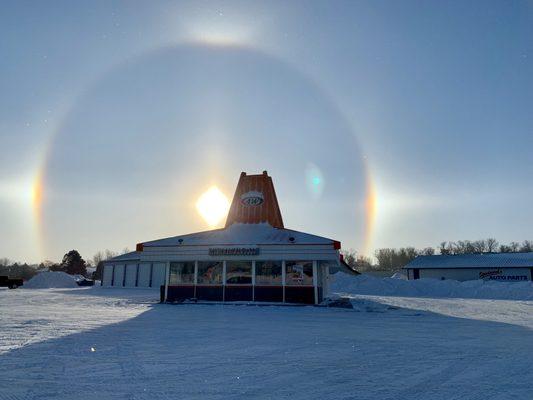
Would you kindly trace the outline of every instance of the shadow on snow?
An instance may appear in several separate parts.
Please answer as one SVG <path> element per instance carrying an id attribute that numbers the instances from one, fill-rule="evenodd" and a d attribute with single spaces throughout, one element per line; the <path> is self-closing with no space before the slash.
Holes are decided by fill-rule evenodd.
<path id="1" fill-rule="evenodd" d="M 193 399 L 260 398 L 411 399 L 488 398 L 505 390 L 506 398 L 527 398 L 533 377 L 533 336 L 531 330 L 507 324 L 449 317 L 427 312 L 385 307 L 380 303 L 365 299 L 365 307 L 379 312 L 354 312 L 350 310 L 307 307 L 251 307 L 155 304 L 137 317 L 121 322 L 16 349 L 0 356 L 0 399 L 74 398 L 83 399 L 152 399 L 175 398 Z"/>

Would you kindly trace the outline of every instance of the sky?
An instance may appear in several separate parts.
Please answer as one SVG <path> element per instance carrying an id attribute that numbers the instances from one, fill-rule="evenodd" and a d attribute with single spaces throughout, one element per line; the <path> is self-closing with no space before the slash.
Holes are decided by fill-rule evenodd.
<path id="1" fill-rule="evenodd" d="M 343 247 L 368 255 L 380 247 L 436 246 L 443 241 L 494 237 L 503 242 L 532 239 L 533 216 L 533 1 L 332 1 L 140 2 L 2 1 L 0 11 L 0 256 L 21 261 L 59 260 L 69 249 L 77 249 L 88 259 L 99 250 L 133 248 L 137 242 L 211 229 L 195 209 L 196 200 L 213 185 L 231 199 L 240 172 L 259 173 L 266 169 L 273 178 L 286 227 L 341 240 Z"/>

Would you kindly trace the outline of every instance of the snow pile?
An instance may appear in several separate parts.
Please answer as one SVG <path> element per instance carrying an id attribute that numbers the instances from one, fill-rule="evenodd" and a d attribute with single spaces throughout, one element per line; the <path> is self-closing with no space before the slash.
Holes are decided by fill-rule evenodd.
<path id="1" fill-rule="evenodd" d="M 396 272 L 390 277 L 393 279 L 399 279 L 406 280 L 408 279 L 406 275 L 400 272 Z"/>
<path id="2" fill-rule="evenodd" d="M 28 281 L 24 283 L 23 287 L 32 289 L 55 288 L 74 288 L 78 287 L 74 276 L 68 274 L 64 272 L 54 271 L 48 272 L 42 272 L 38 274 L 32 278 Z"/>
<path id="3" fill-rule="evenodd" d="M 436 297 L 494 299 L 521 300 L 533 300 L 533 283 L 529 281 L 525 282 L 502 282 L 478 280 L 462 282 L 451 280 L 421 279 L 415 280 L 406 280 L 394 278 L 378 278 L 365 274 L 354 276 L 340 272 L 334 275 L 331 289 L 332 293 L 355 294 L 385 296 L 420 297 Z"/>

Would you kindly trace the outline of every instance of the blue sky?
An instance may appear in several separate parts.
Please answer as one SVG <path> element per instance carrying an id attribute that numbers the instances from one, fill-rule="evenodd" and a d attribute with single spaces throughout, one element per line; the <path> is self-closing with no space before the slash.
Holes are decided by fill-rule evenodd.
<path id="1" fill-rule="evenodd" d="M 502 241 L 531 239 L 533 184 L 533 2 L 400 1 L 396 2 L 273 2 L 2 2 L 0 16 L 0 138 L 3 150 L 0 165 L 0 255 L 19 260 L 59 259 L 68 249 L 78 248 L 86 258 L 101 249 L 132 248 L 136 242 L 208 229 L 193 207 L 199 195 L 215 184 L 230 198 L 241 169 L 251 173 L 266 169 L 273 176 L 286 226 L 339 239 L 344 246 L 371 254 L 374 247 L 435 246 L 441 241 L 495 237 Z M 377 213 L 371 227 L 364 208 L 369 186 L 376 187 Z M 38 213 L 31 196 L 37 180 L 43 183 L 43 201 Z M 322 176 L 319 192 L 308 185 L 309 172 Z"/>

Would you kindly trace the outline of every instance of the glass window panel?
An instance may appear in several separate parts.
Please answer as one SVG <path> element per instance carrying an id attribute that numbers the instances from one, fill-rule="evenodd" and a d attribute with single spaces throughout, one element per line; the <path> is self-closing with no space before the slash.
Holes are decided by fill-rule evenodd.
<path id="1" fill-rule="evenodd" d="M 286 285 L 313 285 L 313 261 L 286 261 Z"/>
<path id="2" fill-rule="evenodd" d="M 171 262 L 170 265 L 170 269 L 169 284 L 194 284 L 194 276 L 195 262 Z"/>
<path id="3" fill-rule="evenodd" d="M 216 284 L 221 285 L 223 280 L 223 261 L 210 261 L 206 262 L 198 262 L 198 285 L 207 284 Z"/>
<path id="4" fill-rule="evenodd" d="M 332 274 L 333 274 L 340 271 L 338 263 L 338 261 L 332 260 L 325 260 L 317 262 L 319 263 L 319 268 L 324 269 L 326 268 L 324 267 L 329 267 L 329 273 Z"/>
<path id="5" fill-rule="evenodd" d="M 226 261 L 226 284 L 252 284 L 252 263 L 248 261 Z"/>
<path id="6" fill-rule="evenodd" d="M 255 269 L 256 270 L 256 274 L 255 285 L 282 285 L 282 261 L 257 261 Z"/>

